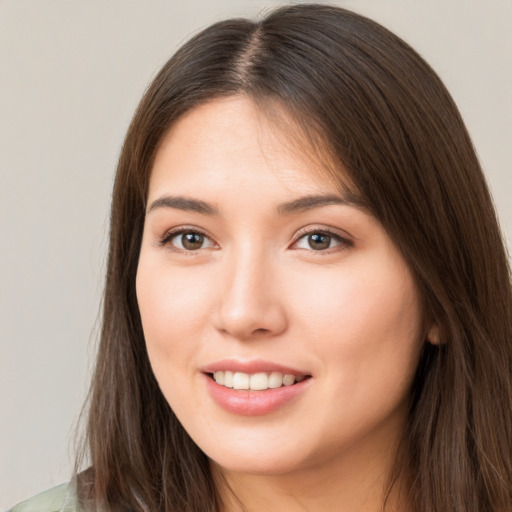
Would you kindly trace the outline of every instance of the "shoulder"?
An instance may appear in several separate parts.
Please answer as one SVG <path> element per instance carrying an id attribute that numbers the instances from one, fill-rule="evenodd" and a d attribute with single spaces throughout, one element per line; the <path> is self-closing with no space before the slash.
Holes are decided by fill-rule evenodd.
<path id="1" fill-rule="evenodd" d="M 7 512 L 79 512 L 78 504 L 73 484 L 67 483 L 53 488 L 39 494 L 13 507 Z"/>

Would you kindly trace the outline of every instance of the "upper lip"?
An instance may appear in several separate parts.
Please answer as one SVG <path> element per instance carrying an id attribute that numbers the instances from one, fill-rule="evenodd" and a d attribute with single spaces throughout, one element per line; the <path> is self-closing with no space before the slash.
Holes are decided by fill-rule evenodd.
<path id="1" fill-rule="evenodd" d="M 201 371 L 205 373 L 213 373 L 217 371 L 225 371 L 240 372 L 249 374 L 262 373 L 280 372 L 284 374 L 289 374 L 297 376 L 305 376 L 310 375 L 310 373 L 302 371 L 296 368 L 272 362 L 259 359 L 247 360 L 227 359 L 223 359 L 204 366 Z"/>

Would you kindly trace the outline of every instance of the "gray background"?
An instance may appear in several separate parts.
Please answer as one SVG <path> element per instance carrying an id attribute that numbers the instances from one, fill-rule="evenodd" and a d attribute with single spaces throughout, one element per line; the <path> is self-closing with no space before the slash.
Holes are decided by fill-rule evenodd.
<path id="1" fill-rule="evenodd" d="M 0 425 L 0 509 L 69 478 L 72 455 L 72 433 L 87 389 L 87 379 L 93 358 L 107 242 L 108 206 L 113 173 L 122 140 L 137 102 L 151 78 L 172 53 L 187 37 L 218 19 L 237 15 L 252 16 L 279 2 L 239 0 L 86 0 L 0 0 L 0 193 L 2 257 L 1 268 Z M 406 39 L 432 64 L 451 91 L 464 116 L 492 188 L 504 232 L 512 234 L 511 174 L 512 149 L 512 0 L 349 0 L 333 2 L 371 16 Z"/>

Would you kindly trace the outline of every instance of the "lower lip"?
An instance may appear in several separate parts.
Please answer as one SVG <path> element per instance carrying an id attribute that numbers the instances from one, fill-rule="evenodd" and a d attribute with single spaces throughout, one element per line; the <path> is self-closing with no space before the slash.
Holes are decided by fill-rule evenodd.
<path id="1" fill-rule="evenodd" d="M 312 379 L 308 378 L 298 383 L 288 386 L 283 386 L 278 388 L 259 391 L 243 390 L 236 390 L 217 384 L 208 374 L 203 374 L 210 394 L 215 402 L 222 408 L 231 413 L 246 416 L 254 416 L 268 414 L 284 406 L 296 398 L 306 390 Z"/>

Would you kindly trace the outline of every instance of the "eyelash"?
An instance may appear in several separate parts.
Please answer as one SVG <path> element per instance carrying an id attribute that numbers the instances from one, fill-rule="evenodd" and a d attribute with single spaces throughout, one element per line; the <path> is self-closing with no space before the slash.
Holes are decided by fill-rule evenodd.
<path id="1" fill-rule="evenodd" d="M 195 228 L 180 227 L 180 228 L 169 230 L 171 231 L 166 232 L 159 242 L 159 245 L 163 247 L 169 245 L 173 239 L 180 235 L 189 234 L 193 234 L 202 236 L 206 239 L 211 240 L 211 238 L 205 233 L 199 229 Z M 181 249 L 177 247 L 173 247 L 172 250 L 177 251 L 188 254 L 192 254 L 198 251 L 196 250 L 189 250 Z"/>
<path id="2" fill-rule="evenodd" d="M 334 250 L 341 250 L 352 247 L 354 245 L 352 241 L 326 228 L 318 229 L 310 229 L 306 228 L 298 232 L 296 237 L 291 246 L 298 244 L 297 243 L 302 239 L 310 235 L 316 234 L 326 236 L 334 239 L 337 243 L 334 247 L 330 247 L 324 250 L 304 249 L 320 255 L 325 254 L 329 254 Z M 180 235 L 189 234 L 199 235 L 209 240 L 214 243 L 208 235 L 199 229 L 195 228 L 180 227 L 166 232 L 159 242 L 159 245 L 163 247 L 169 245 L 174 238 Z M 189 250 L 173 247 L 172 250 L 192 255 L 197 252 L 202 248 L 195 250 Z"/>
<path id="3" fill-rule="evenodd" d="M 313 248 L 305 249 L 317 254 L 322 255 L 330 254 L 333 252 L 353 247 L 353 243 L 350 239 L 346 238 L 335 232 L 325 228 L 306 228 L 299 231 L 292 245 L 296 244 L 302 239 L 308 236 L 315 234 L 326 236 L 336 241 L 337 242 L 334 247 L 330 247 L 324 250 L 314 250 Z"/>

